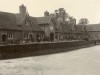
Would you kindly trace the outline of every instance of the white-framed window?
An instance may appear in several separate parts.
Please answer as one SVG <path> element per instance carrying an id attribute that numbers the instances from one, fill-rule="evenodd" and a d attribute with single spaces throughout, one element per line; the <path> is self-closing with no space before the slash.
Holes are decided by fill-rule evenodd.
<path id="1" fill-rule="evenodd" d="M 1 33 L 2 37 L 2 41 L 5 42 L 7 38 L 7 33 Z"/>
<path id="2" fill-rule="evenodd" d="M 7 33 L 7 39 L 13 39 L 13 33 Z"/>
<path id="3" fill-rule="evenodd" d="M 53 30 L 54 29 L 53 26 L 50 26 L 50 30 Z"/>

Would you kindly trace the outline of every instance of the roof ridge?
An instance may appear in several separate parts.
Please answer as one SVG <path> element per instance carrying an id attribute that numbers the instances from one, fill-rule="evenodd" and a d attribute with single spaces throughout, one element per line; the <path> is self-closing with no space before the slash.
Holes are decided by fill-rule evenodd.
<path id="1" fill-rule="evenodd" d="M 11 14 L 15 15 L 15 13 L 10 12 L 0 11 L 0 13 L 4 13 Z"/>

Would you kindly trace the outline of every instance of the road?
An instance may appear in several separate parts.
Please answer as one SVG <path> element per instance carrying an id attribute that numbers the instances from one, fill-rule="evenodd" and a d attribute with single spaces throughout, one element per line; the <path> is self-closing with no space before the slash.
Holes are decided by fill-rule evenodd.
<path id="1" fill-rule="evenodd" d="M 1 60 L 0 61 L 0 75 L 99 75 L 100 73 L 100 47 L 99 45 L 97 46 L 86 48 L 81 49 L 73 51 L 61 53 L 47 55 L 31 57 L 20 58 L 18 59 Z"/>

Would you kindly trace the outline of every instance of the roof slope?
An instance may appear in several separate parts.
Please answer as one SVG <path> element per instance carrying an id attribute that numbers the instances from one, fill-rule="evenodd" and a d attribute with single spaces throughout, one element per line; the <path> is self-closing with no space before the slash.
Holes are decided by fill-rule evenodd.
<path id="1" fill-rule="evenodd" d="M 86 25 L 86 30 L 89 31 L 100 31 L 100 24 L 88 24 L 90 25 Z"/>
<path id="2" fill-rule="evenodd" d="M 21 25 L 23 22 L 25 18 L 25 15 L 18 14 L 14 15 L 16 16 L 16 21 L 17 25 Z"/>
<path id="3" fill-rule="evenodd" d="M 37 24 L 37 19 L 34 17 L 32 17 L 30 16 L 31 21 L 33 26 L 31 27 L 33 27 L 33 31 L 43 31 L 41 27 Z"/>
<path id="4" fill-rule="evenodd" d="M 0 12 L 0 29 L 10 29 L 17 30 L 21 30 L 21 28 L 17 26 L 16 19 L 16 18 L 15 14 L 6 12 Z"/>
<path id="5" fill-rule="evenodd" d="M 48 16 L 44 17 L 39 17 L 35 18 L 37 19 L 37 24 L 49 24 L 52 18 L 52 16 Z"/>
<path id="6" fill-rule="evenodd" d="M 44 31 L 38 26 L 37 21 L 38 20 L 34 17 L 28 15 L 30 14 L 26 13 L 25 15 L 20 14 L 16 14 L 16 17 L 17 25 L 21 25 L 24 24 L 25 19 L 26 20 L 30 22 L 30 25 L 29 26 L 25 25 L 23 26 L 24 30 L 26 30 L 30 31 L 28 30 L 33 31 Z"/>
<path id="7" fill-rule="evenodd" d="M 79 33 L 79 32 L 88 31 L 100 31 L 100 24 L 89 24 L 87 25 L 76 25 L 75 27 L 75 31 Z"/>

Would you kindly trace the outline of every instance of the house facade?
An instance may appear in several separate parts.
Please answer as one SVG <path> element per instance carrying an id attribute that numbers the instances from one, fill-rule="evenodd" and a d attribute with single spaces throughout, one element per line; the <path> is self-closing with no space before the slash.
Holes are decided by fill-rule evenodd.
<path id="1" fill-rule="evenodd" d="M 76 36 L 78 40 L 100 40 L 100 24 L 89 24 L 87 25 L 76 25 L 75 30 Z"/>
<path id="2" fill-rule="evenodd" d="M 4 12 L 0 12 L 0 44 L 13 44 L 28 43 L 32 42 L 49 41 L 62 41 L 66 40 L 64 41 L 75 40 L 100 40 L 100 24 L 83 25 L 76 25 L 76 19 L 72 18 L 71 19 L 71 20 L 67 22 L 67 21 L 64 22 L 60 17 L 56 19 L 55 19 L 53 14 L 50 15 L 48 11 L 44 12 L 44 17 L 33 17 L 29 15 L 26 9 L 26 6 L 22 5 L 19 8 L 20 12 L 16 14 L 12 13 Z"/>
<path id="3" fill-rule="evenodd" d="M 22 28 L 22 37 L 23 35 L 22 40 L 23 40 L 27 42 L 38 42 L 42 40 L 44 35 L 44 31 L 38 26 L 36 18 L 29 15 L 26 11 L 26 7 L 23 5 L 21 5 L 20 8 L 20 13 L 16 14 L 17 24 L 19 26 Z"/>
<path id="4" fill-rule="evenodd" d="M 21 37 L 22 31 L 20 27 L 16 25 L 16 18 L 15 14 L 4 12 L 0 12 L 0 44 L 2 44 L 9 43 L 9 44 L 13 43 L 18 40 L 20 40 L 22 36 Z"/>
<path id="5" fill-rule="evenodd" d="M 29 15 L 27 11 L 26 6 L 22 5 L 19 8 L 20 12 L 16 14 L 12 13 L 4 12 L 0 12 L 0 44 L 12 44 L 30 42 L 48 41 L 64 40 L 67 39 L 67 40 L 70 39 L 71 35 L 72 37 L 72 30 L 73 26 L 72 28 L 73 25 L 67 25 L 65 22 L 64 24 L 60 18 L 59 17 L 56 21 L 54 18 L 54 15 L 50 15 L 49 12 L 46 11 L 44 14 L 44 17 L 36 17 L 36 18 Z"/>
<path id="6" fill-rule="evenodd" d="M 90 24 L 86 26 L 86 29 L 88 33 L 88 36 L 89 40 L 100 40 L 100 24 Z"/>
<path id="7" fill-rule="evenodd" d="M 64 19 L 62 17 L 56 18 L 55 17 L 53 14 L 49 14 L 49 12 L 47 11 L 45 12 L 44 13 L 44 17 L 37 17 L 37 21 L 39 26 L 43 29 L 45 33 L 45 37 L 46 37 L 50 40 L 48 41 L 53 41 L 51 40 L 56 41 L 61 41 L 68 40 L 72 40 L 74 36 L 74 32 L 75 28 L 74 26 L 76 25 L 76 19 L 71 19 L 69 23 L 65 23 L 67 22 L 62 20 Z"/>
<path id="8" fill-rule="evenodd" d="M 44 36 L 44 31 L 39 27 L 37 23 L 37 19 L 33 17 L 29 16 L 29 15 L 26 11 L 26 7 L 23 5 L 21 5 L 19 9 L 20 9 L 20 13 L 15 14 L 13 13 L 4 12 L 0 12 L 0 44 L 10 44 L 23 43 L 23 41 L 26 42 L 38 42 L 42 40 Z"/>
<path id="9" fill-rule="evenodd" d="M 75 28 L 75 34 L 76 40 L 84 40 L 87 36 L 87 34 L 86 25 L 76 25 Z"/>
<path id="10" fill-rule="evenodd" d="M 38 24 L 42 29 L 45 33 L 45 39 L 48 41 L 54 41 L 55 39 L 55 25 L 52 21 L 53 16 L 48 14 L 47 10 L 45 13 L 45 16 L 43 17 L 37 17 L 37 22 Z"/>

